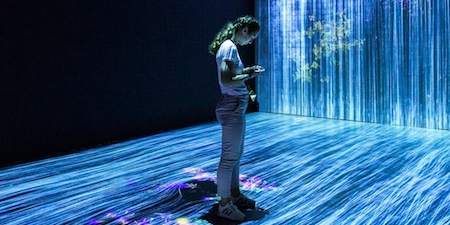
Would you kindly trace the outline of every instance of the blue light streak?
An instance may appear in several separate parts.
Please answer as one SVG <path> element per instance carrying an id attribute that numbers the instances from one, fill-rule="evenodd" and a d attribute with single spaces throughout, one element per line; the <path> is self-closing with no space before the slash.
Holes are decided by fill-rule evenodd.
<path id="1" fill-rule="evenodd" d="M 258 99 L 261 111 L 268 112 L 399 125 L 449 130 L 450 126 L 449 84 L 450 64 L 450 2 L 438 0 L 376 0 L 334 1 L 314 0 L 308 1 L 298 0 L 288 1 L 258 0 L 257 5 L 257 16 L 263 26 L 257 44 L 257 62 L 266 68 L 265 75 L 259 77 L 257 83 Z M 321 36 L 319 31 L 320 24 L 323 30 Z"/>

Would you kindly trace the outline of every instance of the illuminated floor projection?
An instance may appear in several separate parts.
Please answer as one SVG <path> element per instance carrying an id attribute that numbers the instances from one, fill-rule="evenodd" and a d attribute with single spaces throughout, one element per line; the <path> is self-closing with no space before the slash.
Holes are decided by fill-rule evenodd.
<path id="1" fill-rule="evenodd" d="M 450 224 L 450 131 L 303 117 L 263 113 L 250 113 L 247 118 L 248 124 L 245 151 L 242 162 L 241 184 L 245 194 L 259 202 L 260 210 L 247 213 L 249 219 L 241 224 L 298 224 L 302 225 L 333 224 L 427 224 Z M 7 168 L 0 170 L 0 220 L 2 224 L 16 225 L 31 224 L 186 224 L 239 224 L 214 216 L 217 203 L 215 188 L 215 175 L 220 153 L 220 127 L 217 122 L 205 124 L 93 149 L 74 154 Z"/>

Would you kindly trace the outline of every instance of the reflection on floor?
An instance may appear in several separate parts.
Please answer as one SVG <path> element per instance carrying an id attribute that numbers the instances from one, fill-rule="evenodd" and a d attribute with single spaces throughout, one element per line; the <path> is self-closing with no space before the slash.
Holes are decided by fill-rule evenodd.
<path id="1" fill-rule="evenodd" d="M 240 224 L 442 224 L 450 224 L 450 132 L 446 131 L 403 127 L 262 113 L 248 114 L 248 123 L 245 154 L 242 160 L 241 179 L 245 194 L 257 200 L 261 209 L 247 213 L 247 221 Z M 70 155 L 7 168 L 0 170 L 0 220 L 2 224 L 182 224 L 239 224 L 215 217 L 217 199 L 215 191 L 215 173 L 220 153 L 220 126 L 216 123 L 209 123 L 99 148 L 92 149 Z"/>

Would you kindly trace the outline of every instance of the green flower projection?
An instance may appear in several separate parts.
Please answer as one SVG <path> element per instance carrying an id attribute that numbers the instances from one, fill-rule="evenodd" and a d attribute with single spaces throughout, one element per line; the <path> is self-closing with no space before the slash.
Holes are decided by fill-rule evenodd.
<path id="1" fill-rule="evenodd" d="M 308 48 L 310 56 L 308 61 L 305 55 L 297 51 L 291 54 L 290 58 L 296 63 L 297 70 L 294 76 L 296 80 L 311 82 L 312 78 L 315 74 L 315 70 L 320 70 L 320 64 L 327 61 L 334 64 L 338 65 L 339 61 L 335 59 L 337 54 L 347 52 L 354 47 L 361 47 L 364 43 L 365 39 L 360 39 L 352 40 L 350 37 L 351 29 L 351 20 L 346 16 L 344 12 L 335 13 L 335 20 L 331 21 L 317 20 L 314 15 L 309 16 L 310 26 L 305 30 L 301 32 L 296 32 L 293 34 L 295 37 L 293 42 L 300 42 L 300 44 L 306 35 L 307 39 L 304 41 Z M 327 82 L 328 78 L 325 76 L 320 78 L 320 82 Z M 299 43 L 292 43 L 295 45 Z"/>

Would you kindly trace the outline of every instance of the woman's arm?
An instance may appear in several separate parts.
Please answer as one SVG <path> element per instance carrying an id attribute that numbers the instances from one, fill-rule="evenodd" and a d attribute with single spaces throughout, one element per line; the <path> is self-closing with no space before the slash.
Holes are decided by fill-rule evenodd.
<path id="1" fill-rule="evenodd" d="M 251 74 L 244 74 L 236 68 L 235 67 L 234 62 L 230 60 L 224 60 L 221 64 L 220 68 L 221 74 L 221 81 L 223 85 L 228 86 L 234 86 L 240 84 L 245 81 L 251 78 Z"/>
<path id="2" fill-rule="evenodd" d="M 227 86 L 233 86 L 245 81 L 253 78 L 260 74 L 260 72 L 264 72 L 264 68 L 258 65 L 257 65 L 250 67 L 244 68 L 244 69 L 240 71 L 236 69 L 235 70 L 235 65 L 233 61 L 229 60 L 224 60 L 221 65 L 221 83 Z"/>

